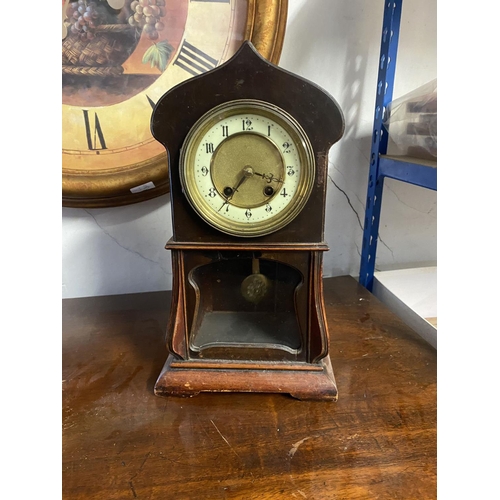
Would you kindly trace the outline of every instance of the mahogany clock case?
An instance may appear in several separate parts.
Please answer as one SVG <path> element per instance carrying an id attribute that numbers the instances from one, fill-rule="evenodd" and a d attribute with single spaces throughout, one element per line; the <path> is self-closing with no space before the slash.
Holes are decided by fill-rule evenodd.
<path id="1" fill-rule="evenodd" d="M 173 225 L 173 236 L 165 248 L 172 250 L 173 285 L 172 304 L 167 332 L 168 358 L 155 386 L 155 393 L 162 396 L 171 395 L 191 396 L 203 391 L 285 392 L 301 399 L 337 399 L 337 388 L 328 352 L 328 332 L 324 310 L 322 283 L 322 255 L 328 248 L 324 241 L 324 222 L 329 148 L 343 136 L 344 120 L 341 109 L 332 97 L 316 85 L 272 64 L 260 56 L 248 40 L 229 61 L 218 68 L 176 86 L 159 99 L 152 116 L 151 127 L 154 136 L 168 151 Z M 226 234 L 207 224 L 191 206 L 183 191 L 179 168 L 182 147 L 188 134 L 203 115 L 223 103 L 240 100 L 264 101 L 283 110 L 298 122 L 309 139 L 314 154 L 315 176 L 311 194 L 305 206 L 291 222 L 271 233 L 254 237 L 242 237 Z M 240 290 L 241 284 L 252 271 L 252 264 L 257 258 L 265 277 L 272 283 L 268 297 L 257 304 L 249 304 Z"/>

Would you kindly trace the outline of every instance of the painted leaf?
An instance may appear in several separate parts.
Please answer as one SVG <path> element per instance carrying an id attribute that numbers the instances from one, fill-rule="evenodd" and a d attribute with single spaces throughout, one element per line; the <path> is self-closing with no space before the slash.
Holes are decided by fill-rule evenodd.
<path id="1" fill-rule="evenodd" d="M 153 45 L 146 50 L 142 59 L 142 62 L 145 64 L 150 63 L 151 67 L 156 67 L 162 72 L 166 69 L 168 61 L 172 52 L 173 48 L 169 43 L 165 41 L 161 41 Z"/>

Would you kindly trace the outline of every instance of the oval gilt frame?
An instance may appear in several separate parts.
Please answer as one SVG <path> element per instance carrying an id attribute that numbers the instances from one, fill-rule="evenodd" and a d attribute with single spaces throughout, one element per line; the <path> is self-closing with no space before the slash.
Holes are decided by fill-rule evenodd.
<path id="1" fill-rule="evenodd" d="M 148 200 L 169 192 L 168 167 L 166 153 L 124 167 L 105 169 L 91 172 L 66 169 L 62 168 L 62 203 L 63 207 L 84 208 L 97 208 L 121 206 Z M 285 31 L 288 6 L 288 0 L 248 0 L 248 9 L 245 33 L 245 39 L 251 41 L 261 55 L 273 63 L 278 64 L 281 54 Z M 154 184 L 155 188 L 149 189 L 150 183 Z M 136 187 L 135 192 L 131 192 L 131 186 Z"/>

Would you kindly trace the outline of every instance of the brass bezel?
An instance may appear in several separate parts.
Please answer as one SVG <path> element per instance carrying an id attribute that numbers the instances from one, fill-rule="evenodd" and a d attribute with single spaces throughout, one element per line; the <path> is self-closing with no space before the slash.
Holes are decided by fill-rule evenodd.
<path id="1" fill-rule="evenodd" d="M 264 101 L 249 99 L 243 99 L 226 102 L 214 108 L 202 116 L 191 129 L 184 141 L 181 151 L 179 166 L 180 179 L 184 194 L 192 207 L 204 221 L 216 229 L 226 234 L 242 237 L 255 237 L 262 236 L 275 232 L 287 225 L 301 212 L 308 200 L 314 184 L 316 168 L 313 148 L 305 132 L 299 123 L 288 113 L 277 106 Z M 265 220 L 248 223 L 244 223 L 228 219 L 214 210 L 205 200 L 203 195 L 199 192 L 192 174 L 196 151 L 204 136 L 213 125 L 231 116 L 246 113 L 255 113 L 272 120 L 277 123 L 287 131 L 293 139 L 300 159 L 300 177 L 299 184 L 289 204 L 277 214 Z"/>

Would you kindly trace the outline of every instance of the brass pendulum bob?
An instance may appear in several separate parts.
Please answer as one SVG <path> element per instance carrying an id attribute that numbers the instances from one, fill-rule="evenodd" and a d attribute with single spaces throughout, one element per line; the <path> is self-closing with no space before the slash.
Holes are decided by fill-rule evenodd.
<path id="1" fill-rule="evenodd" d="M 252 274 L 246 277 L 241 284 L 241 292 L 245 300 L 257 304 L 265 297 L 271 285 L 270 280 L 264 275 L 260 273 L 260 268 L 259 259 L 255 257 L 252 257 Z"/>

